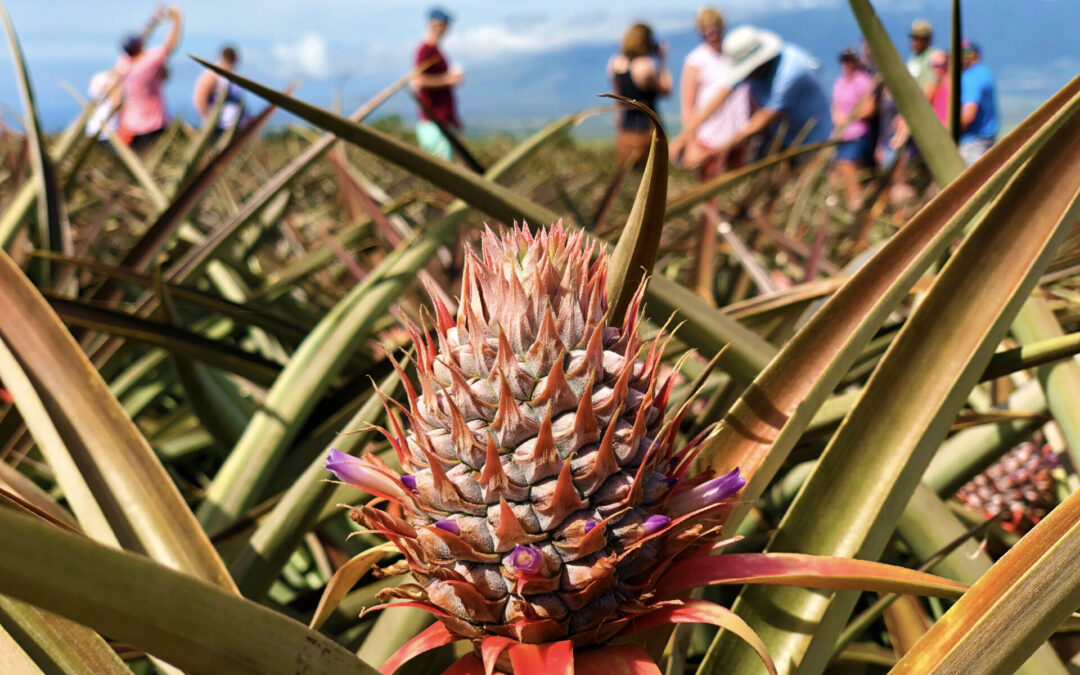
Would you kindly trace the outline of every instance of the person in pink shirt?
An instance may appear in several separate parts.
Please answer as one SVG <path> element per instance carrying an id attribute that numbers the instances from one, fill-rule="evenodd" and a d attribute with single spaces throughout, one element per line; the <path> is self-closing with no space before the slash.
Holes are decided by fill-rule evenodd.
<path id="1" fill-rule="evenodd" d="M 834 83 L 831 111 L 834 127 L 843 129 L 840 133 L 841 142 L 836 151 L 834 173 L 844 190 L 850 204 L 858 194 L 858 171 L 873 164 L 874 145 L 868 120 L 875 115 L 874 79 L 859 67 L 858 57 L 854 49 L 848 47 L 840 55 L 841 74 Z"/>
<path id="2" fill-rule="evenodd" d="M 699 180 L 705 180 L 742 165 L 744 147 L 734 148 L 732 152 L 718 152 L 749 120 L 751 113 L 751 99 L 748 85 L 740 85 L 734 89 L 723 105 L 696 126 L 696 130 L 691 134 L 681 134 L 673 140 L 669 148 L 673 159 L 681 157 L 684 166 L 697 169 Z M 725 33 L 725 19 L 718 9 L 706 7 L 698 12 L 695 22 L 696 29 L 702 40 L 685 58 L 680 84 L 680 118 L 684 129 L 692 125 L 697 115 L 713 101 L 721 90 L 730 85 L 729 76 L 734 68 L 729 57 L 722 52 Z"/>
<path id="3" fill-rule="evenodd" d="M 163 91 L 167 59 L 179 44 L 182 25 L 182 13 L 176 6 L 166 8 L 158 7 L 158 15 L 164 14 L 170 23 L 170 31 L 163 44 L 145 49 L 141 39 L 134 36 L 124 39 L 123 48 L 129 59 L 129 63 L 122 87 L 123 101 L 120 114 L 120 133 L 122 138 L 127 139 L 134 149 L 139 150 L 153 142 L 167 124 L 168 118 Z"/>
<path id="4" fill-rule="evenodd" d="M 926 96 L 930 101 L 934 110 L 942 124 L 948 127 L 949 119 L 950 79 L 948 73 L 948 55 L 944 50 L 936 49 L 930 54 L 929 67 L 931 74 L 930 80 L 925 89 Z"/>

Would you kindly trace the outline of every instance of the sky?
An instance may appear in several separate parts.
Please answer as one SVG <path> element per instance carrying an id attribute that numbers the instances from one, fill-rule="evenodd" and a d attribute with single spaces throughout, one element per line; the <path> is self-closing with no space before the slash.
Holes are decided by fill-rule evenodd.
<path id="1" fill-rule="evenodd" d="M 184 48 L 204 54 L 222 42 L 231 41 L 246 47 L 252 65 L 268 69 L 312 67 L 308 75 L 321 76 L 376 72 L 406 60 L 423 29 L 431 0 L 276 0 L 186 0 L 178 5 L 185 11 L 186 27 Z M 546 0 L 543 4 L 513 0 L 458 0 L 444 5 L 456 19 L 447 46 L 466 64 L 514 53 L 540 51 L 576 42 L 610 40 L 634 20 L 649 20 L 657 30 L 689 27 L 700 1 L 647 2 L 632 0 L 616 3 L 605 0 Z M 7 4 L 30 60 L 55 63 L 112 58 L 120 35 L 140 29 L 156 3 L 136 0 L 8 0 Z M 728 13 L 745 13 L 756 7 L 773 13 L 787 8 L 840 4 L 839 0 L 729 0 L 721 4 Z M 318 42 L 327 52 L 312 57 Z"/>
<path id="2" fill-rule="evenodd" d="M 199 69 L 185 57 L 188 53 L 212 60 L 222 43 L 238 44 L 242 55 L 241 71 L 254 79 L 279 85 L 294 77 L 304 77 L 308 83 L 331 82 L 358 97 L 371 93 L 372 81 L 390 82 L 406 69 L 423 30 L 431 0 L 185 0 L 179 4 L 185 15 L 184 40 L 173 63 L 174 80 L 167 90 L 171 108 L 190 117 L 189 86 Z M 486 65 L 496 60 L 587 42 L 613 42 L 631 21 L 648 20 L 659 31 L 689 28 L 700 0 L 665 2 L 582 0 L 546 0 L 543 4 L 516 0 L 457 0 L 443 4 L 455 18 L 446 46 L 453 59 L 467 68 Z M 62 79 L 84 93 L 90 76 L 114 63 L 121 35 L 139 31 L 157 3 L 140 0 L 6 0 L 30 67 L 46 127 L 54 127 L 75 113 L 75 103 L 59 84 Z M 766 4 L 768 11 L 824 4 L 839 4 L 839 0 L 729 0 L 722 5 L 730 13 L 746 12 Z M 20 109 L 6 47 L 0 54 L 0 108 L 10 117 Z"/>
<path id="3" fill-rule="evenodd" d="M 333 89 L 342 89 L 346 106 L 354 107 L 406 71 L 425 26 L 430 0 L 184 0 L 180 5 L 186 16 L 183 42 L 172 62 L 167 97 L 171 110 L 193 120 L 189 91 L 201 68 L 185 56 L 190 53 L 213 61 L 221 45 L 229 42 L 241 48 L 241 73 L 278 88 L 295 78 L 305 78 L 297 95 L 319 105 L 329 105 Z M 519 57 L 587 44 L 614 44 L 630 22 L 648 21 L 658 33 L 691 30 L 695 12 L 704 0 L 621 0 L 547 0 L 541 3 L 512 0 L 454 0 L 443 3 L 455 19 L 445 47 L 452 60 L 470 70 L 482 70 Z M 78 107 L 60 85 L 63 80 L 83 93 L 92 74 L 111 66 L 117 55 L 120 36 L 140 30 L 156 4 L 145 0 L 6 0 L 30 67 L 45 128 L 56 131 L 77 113 Z M 731 23 L 803 8 L 847 6 L 846 0 L 720 0 Z M 0 114 L 10 120 L 19 118 L 21 108 L 6 46 L 0 52 Z M 874 0 L 879 10 L 925 7 L 944 0 Z M 164 38 L 160 28 L 151 43 Z M 968 6 L 977 9 L 978 1 L 968 0 Z"/>

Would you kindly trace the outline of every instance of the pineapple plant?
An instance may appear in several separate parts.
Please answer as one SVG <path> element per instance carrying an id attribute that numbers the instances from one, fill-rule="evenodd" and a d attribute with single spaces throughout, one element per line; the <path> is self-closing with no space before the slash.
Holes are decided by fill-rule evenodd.
<path id="1" fill-rule="evenodd" d="M 1048 444 L 1042 444 L 1030 439 L 1018 445 L 1009 451 L 996 462 L 959 489 L 956 495 L 964 504 L 988 518 L 992 518 L 1004 513 L 1001 524 L 1004 529 L 1017 534 L 1024 534 L 1041 521 L 1056 504 L 1057 500 L 1054 492 L 1055 480 L 1051 473 L 1058 465 L 1057 458 Z"/>
<path id="2" fill-rule="evenodd" d="M 1070 448 L 1080 448 L 1067 359 L 1052 366 L 1041 359 L 1075 349 L 1075 230 L 1080 179 L 1080 77 L 1071 82 L 966 171 L 949 136 L 929 111 L 868 0 L 850 4 L 940 191 L 896 228 L 833 208 L 813 175 L 833 146 L 791 148 L 698 185 L 687 172 L 667 175 L 663 132 L 658 120 L 648 167 L 613 254 L 566 228 L 485 234 L 462 287 L 460 309 L 442 291 L 410 330 L 419 349 L 411 385 L 397 402 L 369 396 L 357 412 L 353 384 L 392 361 L 364 345 L 391 322 L 387 309 L 439 260 L 469 208 L 504 221 L 555 222 L 552 199 L 574 212 L 611 173 L 607 149 L 559 142 L 590 110 L 554 122 L 519 144 L 470 136 L 494 162 L 483 176 L 433 158 L 405 141 L 404 125 L 368 126 L 356 122 L 414 77 L 407 72 L 348 119 L 226 71 L 217 73 L 326 132 L 309 146 L 310 129 L 258 138 L 257 123 L 215 145 L 212 118 L 194 138 L 175 125 L 147 154 L 101 149 L 77 117 L 62 136 L 44 137 L 15 31 L 0 2 L 25 118 L 0 130 L 0 464 L 0 615 L 3 670 L 122 673 L 164 668 L 207 673 L 388 672 L 423 652 L 460 640 L 468 650 L 446 673 L 561 674 L 761 672 L 775 660 L 785 672 L 821 672 L 850 637 L 874 660 L 885 634 L 864 623 L 846 624 L 856 596 L 748 588 L 754 584 L 961 597 L 898 661 L 895 672 L 1061 672 L 1076 650 L 1057 631 L 1076 608 L 1080 576 L 1068 574 L 1080 534 L 1080 496 L 1060 494 L 1075 481 L 1075 457 L 1054 471 L 1061 503 L 1045 516 L 1047 473 L 1035 455 L 1008 459 L 973 486 L 974 499 L 1032 534 L 947 571 L 954 583 L 868 561 L 913 553 L 916 539 L 891 536 L 902 509 L 920 509 L 920 548 L 954 545 L 958 524 L 935 499 L 910 499 L 926 464 L 981 374 L 1043 366 L 1037 380 Z M 707 439 L 685 443 L 660 341 L 639 339 L 638 275 L 656 269 L 647 295 L 653 319 L 684 322 L 679 338 L 729 378 L 695 377 L 733 407 L 709 406 Z M 848 413 L 763 553 L 730 553 L 723 540 L 770 484 L 793 482 L 782 471 L 826 407 Z M 328 464 L 342 479 L 381 497 L 351 515 L 393 541 L 362 549 L 324 508 L 335 496 L 319 449 L 339 428 L 363 426 L 386 403 L 394 466 L 333 451 Z M 676 282 L 704 199 L 740 202 L 730 225 L 761 244 L 755 255 L 730 257 L 707 303 Z M 419 634 L 411 615 L 397 627 L 348 618 L 405 571 L 410 581 L 383 595 L 384 607 L 421 606 L 439 619 Z M 862 219 L 881 249 L 849 277 L 850 229 L 829 225 Z M 855 406 L 832 396 L 853 362 L 892 342 L 869 378 L 850 378 Z M 700 640 L 664 640 L 667 623 L 707 622 L 723 628 L 706 651 Z M 779 294 L 762 280 L 756 255 L 807 281 Z M 708 583 L 743 587 L 732 609 L 688 597 Z M 1025 351 L 997 356 L 1007 326 Z M 364 432 L 337 440 L 346 453 L 370 444 Z M 927 275 L 953 241 L 963 238 L 946 265 Z M 374 572 L 395 543 L 403 557 Z M 778 181 L 799 179 L 807 190 L 780 190 Z M 818 222 L 782 237 L 783 223 Z M 619 198 L 607 221 L 624 223 Z M 802 323 L 808 300 L 821 307 Z"/>
<path id="3" fill-rule="evenodd" d="M 574 651 L 661 624 L 694 621 L 719 624 L 747 640 L 774 673 L 772 662 L 754 632 L 730 610 L 704 601 L 678 598 L 693 586 L 716 583 L 777 583 L 780 577 L 822 588 L 829 582 L 806 580 L 836 561 L 789 554 L 705 555 L 719 548 L 724 517 L 746 482 L 737 468 L 724 474 L 687 475 L 700 446 L 696 440 L 676 449 L 679 415 L 666 416 L 672 380 L 658 377 L 664 336 L 656 336 L 647 347 L 637 335 L 643 290 L 637 291 L 621 323 L 608 316 L 605 255 L 595 243 L 559 224 L 533 233 L 523 225 L 498 235 L 487 229 L 480 253 L 467 252 L 457 316 L 453 318 L 437 292 L 430 292 L 435 337 L 406 320 L 416 351 L 418 389 L 403 375 L 409 405 L 384 399 L 392 429 L 384 431 L 399 459 L 402 475 L 372 454 L 359 458 L 334 450 L 325 465 L 340 480 L 401 506 L 387 511 L 370 504 L 352 509 L 356 522 L 388 537 L 402 553 L 415 581 L 381 593 L 384 604 L 422 606 L 441 621 L 406 645 L 380 669 L 387 674 L 420 652 L 457 640 L 472 640 L 483 663 L 463 672 L 539 672 L 526 664 L 547 659 L 574 668 Z M 627 644 L 601 651 L 610 658 L 654 665 L 642 649 Z M 839 564 L 867 565 L 846 576 L 889 576 L 884 565 L 845 560 Z M 940 583 L 923 574 L 919 582 Z"/>
<path id="4" fill-rule="evenodd" d="M 408 385 L 407 428 L 398 427 L 388 434 L 406 474 L 399 476 L 375 458 L 332 454 L 326 466 L 341 479 L 403 504 L 403 520 L 368 505 L 355 511 L 355 518 L 399 544 L 418 583 L 387 593 L 429 605 L 451 632 L 472 639 L 493 635 L 534 643 L 609 639 L 660 600 L 651 590 L 657 578 L 679 555 L 717 540 L 724 506 L 745 484 L 737 469 L 727 475 L 685 477 L 695 446 L 674 453 L 676 424 L 664 422 L 671 381 L 658 382 L 661 337 L 655 338 L 643 359 L 638 331 L 640 292 L 620 326 L 606 317 L 606 264 L 602 253 L 593 261 L 596 245 L 558 225 L 533 235 L 523 226 L 498 236 L 489 230 L 483 235 L 481 254 L 468 252 L 456 320 L 434 292 L 436 342 L 412 325 L 408 327 L 416 345 L 419 391 Z"/>

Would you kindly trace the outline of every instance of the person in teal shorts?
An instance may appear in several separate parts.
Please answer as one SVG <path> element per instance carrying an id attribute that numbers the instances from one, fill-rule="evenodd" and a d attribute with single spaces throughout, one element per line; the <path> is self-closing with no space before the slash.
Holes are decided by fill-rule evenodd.
<path id="1" fill-rule="evenodd" d="M 464 74 L 460 67 L 450 67 L 440 48 L 440 43 L 451 22 L 451 16 L 440 8 L 433 8 L 428 15 L 428 31 L 416 54 L 415 65 L 429 64 L 422 72 L 413 78 L 412 83 L 420 108 L 418 112 L 419 119 L 415 128 L 418 143 L 425 151 L 447 160 L 453 158 L 453 146 L 439 125 L 456 131 L 463 128 L 457 113 L 454 89 L 463 82 Z"/>

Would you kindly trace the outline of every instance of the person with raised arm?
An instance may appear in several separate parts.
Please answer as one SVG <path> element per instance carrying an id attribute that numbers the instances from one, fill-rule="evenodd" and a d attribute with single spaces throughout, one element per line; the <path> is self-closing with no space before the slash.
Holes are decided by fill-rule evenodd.
<path id="1" fill-rule="evenodd" d="M 133 35 L 125 38 L 122 47 L 129 60 L 122 87 L 123 100 L 120 116 L 120 136 L 136 150 L 143 149 L 153 142 L 164 129 L 169 120 L 163 89 L 166 73 L 165 69 L 169 56 L 174 52 L 180 41 L 183 20 L 181 11 L 175 6 L 159 6 L 156 11 L 156 18 L 165 18 L 170 24 L 169 34 L 161 45 L 146 48 L 141 37 Z"/>

